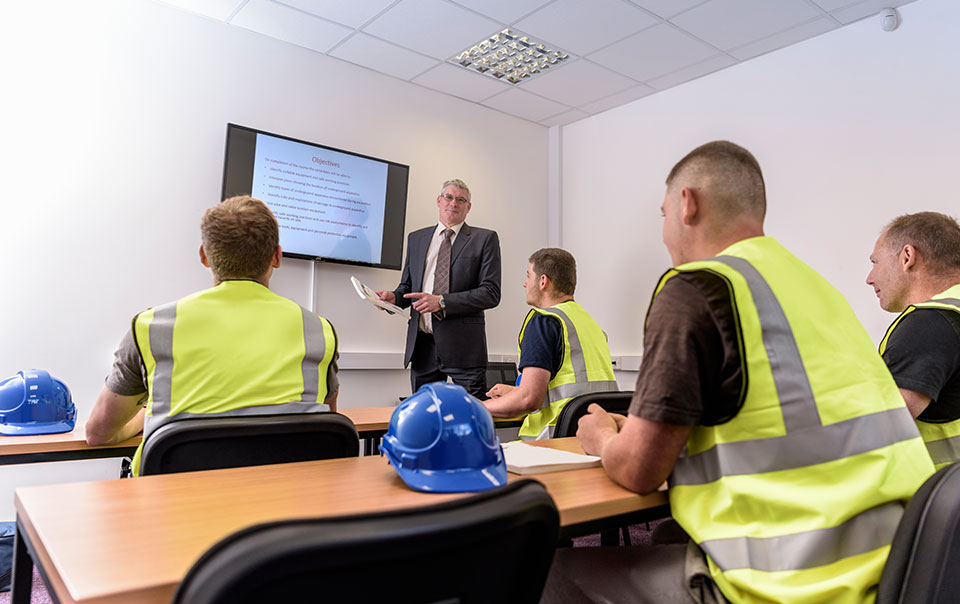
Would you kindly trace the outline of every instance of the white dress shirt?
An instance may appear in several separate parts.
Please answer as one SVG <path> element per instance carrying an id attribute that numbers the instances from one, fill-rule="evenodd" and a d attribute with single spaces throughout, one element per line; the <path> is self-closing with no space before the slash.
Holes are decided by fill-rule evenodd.
<path id="1" fill-rule="evenodd" d="M 448 228 L 439 221 L 427 251 L 422 288 L 422 292 L 433 293 L 436 266 L 439 253 L 439 249 L 443 239 L 442 233 Z M 432 313 L 421 313 L 419 327 L 420 331 L 432 334 Z M 454 232 L 450 239 L 451 246 L 452 246 L 464 223 L 459 224 L 449 227 Z"/>

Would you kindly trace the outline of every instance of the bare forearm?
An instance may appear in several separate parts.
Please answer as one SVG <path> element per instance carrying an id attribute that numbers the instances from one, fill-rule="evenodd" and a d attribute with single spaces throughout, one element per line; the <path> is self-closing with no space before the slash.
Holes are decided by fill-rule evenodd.
<path id="1" fill-rule="evenodd" d="M 521 388 L 517 388 L 498 398 L 492 398 L 483 402 L 494 417 L 503 418 L 515 417 L 528 414 L 534 412 L 539 409 L 542 399 L 538 400 L 529 393 L 524 392 Z"/>

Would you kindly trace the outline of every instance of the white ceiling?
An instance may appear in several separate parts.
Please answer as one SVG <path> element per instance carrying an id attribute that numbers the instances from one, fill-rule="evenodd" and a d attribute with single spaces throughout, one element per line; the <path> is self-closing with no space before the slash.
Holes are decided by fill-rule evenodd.
<path id="1" fill-rule="evenodd" d="M 210 17 L 547 126 L 567 124 L 876 14 L 880 9 L 901 6 L 914 0 L 161 0 L 185 10 Z M 568 52 L 572 56 L 566 63 L 514 86 L 452 63 L 453 56 L 506 27 L 543 41 L 548 47 Z"/>

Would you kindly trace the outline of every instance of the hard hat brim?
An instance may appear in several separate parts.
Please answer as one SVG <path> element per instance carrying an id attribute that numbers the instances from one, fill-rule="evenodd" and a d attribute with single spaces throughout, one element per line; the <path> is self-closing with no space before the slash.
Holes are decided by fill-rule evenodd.
<path id="1" fill-rule="evenodd" d="M 500 487 L 507 483 L 507 471 L 505 463 L 479 469 L 468 469 L 437 471 L 427 470 L 409 469 L 401 468 L 388 453 L 387 458 L 402 480 L 409 486 L 417 491 L 441 493 L 476 492 Z"/>
<path id="2" fill-rule="evenodd" d="M 36 435 L 64 433 L 72 431 L 75 426 L 75 420 L 65 420 L 54 422 L 32 422 L 25 424 L 17 424 L 13 423 L 5 424 L 0 424 L 0 434 L 10 436 L 19 436 Z"/>

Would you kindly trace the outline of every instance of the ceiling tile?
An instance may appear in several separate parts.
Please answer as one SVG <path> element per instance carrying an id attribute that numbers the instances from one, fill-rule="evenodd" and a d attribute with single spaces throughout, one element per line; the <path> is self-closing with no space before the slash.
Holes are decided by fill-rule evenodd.
<path id="1" fill-rule="evenodd" d="M 822 17 L 758 41 L 729 51 L 734 57 L 741 61 L 809 39 L 838 27 L 837 23 L 828 17 Z"/>
<path id="2" fill-rule="evenodd" d="M 307 48 L 320 52 L 326 52 L 352 32 L 352 29 L 311 16 L 292 8 L 265 0 L 251 0 L 234 17 L 229 23 Z"/>
<path id="3" fill-rule="evenodd" d="M 589 114 L 583 111 L 576 109 L 571 110 L 538 122 L 542 125 L 549 127 L 568 124 L 590 116 Z"/>
<path id="4" fill-rule="evenodd" d="M 162 0 L 167 4 L 175 6 L 185 10 L 221 20 L 226 21 L 236 8 L 242 4 L 244 0 Z"/>
<path id="5" fill-rule="evenodd" d="M 629 0 L 633 3 L 646 9 L 663 18 L 669 18 L 699 4 L 701 4 L 707 0 Z"/>
<path id="6" fill-rule="evenodd" d="M 437 64 L 437 60 L 394 45 L 377 38 L 362 33 L 358 33 L 329 53 L 330 55 L 390 75 L 404 79 L 410 79 Z"/>
<path id="7" fill-rule="evenodd" d="M 332 21 L 355 28 L 359 27 L 394 3 L 394 0 L 278 0 L 279 2 Z"/>
<path id="8" fill-rule="evenodd" d="M 817 5 L 823 9 L 828 11 L 832 11 L 855 3 L 861 0 L 811 0 Z"/>
<path id="9" fill-rule="evenodd" d="M 626 90 L 594 102 L 583 105 L 580 108 L 591 114 L 599 113 L 628 103 L 656 92 L 654 88 L 641 84 Z"/>
<path id="10" fill-rule="evenodd" d="M 768 0 L 712 0 L 673 18 L 671 22 L 709 43 L 724 50 L 743 45 L 784 30 L 823 14 L 804 0 L 779 0 L 775 2 Z"/>
<path id="11" fill-rule="evenodd" d="M 729 66 L 736 63 L 736 60 L 726 55 L 719 55 L 697 64 L 682 69 L 662 77 L 646 82 L 651 86 L 659 90 L 663 90 L 700 77 Z"/>
<path id="12" fill-rule="evenodd" d="M 518 19 L 546 4 L 552 0 L 453 0 L 454 2 L 507 24 L 511 24 Z"/>
<path id="13" fill-rule="evenodd" d="M 717 50 L 667 24 L 660 24 L 588 56 L 590 60 L 640 81 L 644 81 L 667 74 L 716 54 Z"/>
<path id="14" fill-rule="evenodd" d="M 516 23 L 516 29 L 538 38 L 549 46 L 554 46 L 573 53 L 583 55 L 657 23 L 657 19 L 634 6 L 619 0 L 593 0 L 586 2 L 579 0 L 558 0 Z"/>
<path id="15" fill-rule="evenodd" d="M 444 63 L 416 77 L 412 81 L 423 86 L 472 101 L 477 102 L 501 92 L 508 90 L 511 86 L 484 75 L 479 74 L 460 67 Z"/>
<path id="16" fill-rule="evenodd" d="M 860 19 L 874 15 L 884 8 L 897 7 L 910 3 L 901 1 L 900 2 L 889 0 L 866 0 L 840 10 L 833 11 L 831 14 L 839 20 L 842 24 L 847 24 Z M 880 27 L 879 22 L 877 27 Z"/>
<path id="17" fill-rule="evenodd" d="M 444 60 L 502 29 L 501 24 L 443 0 L 404 0 L 364 27 L 364 31 L 404 47 Z"/>
<path id="18" fill-rule="evenodd" d="M 539 121 L 558 114 L 569 109 L 569 107 L 543 98 L 517 88 L 513 88 L 505 92 L 484 100 L 482 104 L 515 116 L 534 121 Z"/>
<path id="19" fill-rule="evenodd" d="M 572 106 L 582 105 L 628 88 L 636 83 L 632 80 L 586 60 L 581 59 L 550 70 L 519 86 L 523 89 Z"/>

